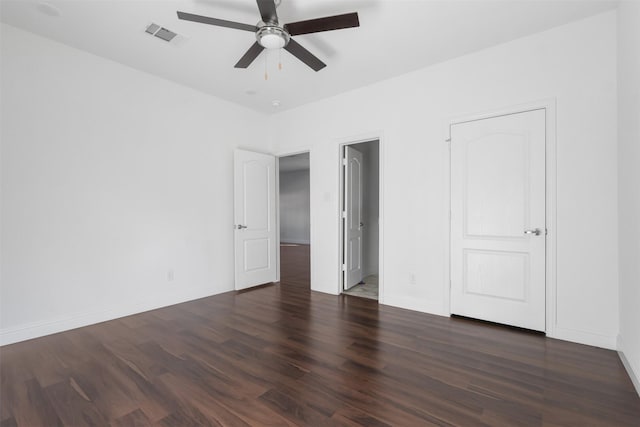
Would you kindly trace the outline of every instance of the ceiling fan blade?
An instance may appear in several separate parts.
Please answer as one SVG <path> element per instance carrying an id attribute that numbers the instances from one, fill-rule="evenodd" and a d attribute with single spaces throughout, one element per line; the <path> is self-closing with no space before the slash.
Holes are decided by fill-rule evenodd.
<path id="1" fill-rule="evenodd" d="M 207 24 L 212 25 L 243 30 L 252 32 L 256 32 L 258 28 L 254 25 L 247 24 L 230 21 L 214 18 L 178 11 L 177 12 L 178 18 L 184 20 Z"/>
<path id="2" fill-rule="evenodd" d="M 237 63 L 234 67 L 237 68 L 247 68 L 257 57 L 264 49 L 258 42 L 255 42 Z"/>
<path id="3" fill-rule="evenodd" d="M 290 39 L 288 44 L 285 47 L 285 49 L 304 63 L 317 72 L 327 66 L 323 62 L 294 40 Z"/>
<path id="4" fill-rule="evenodd" d="M 334 30 L 357 27 L 359 27 L 359 20 L 357 12 L 327 17 L 308 20 L 285 24 L 284 27 L 291 36 Z"/>
<path id="5" fill-rule="evenodd" d="M 266 24 L 278 24 L 278 19 L 276 9 L 275 0 L 257 0 L 257 4 L 261 15 L 262 21 Z"/>

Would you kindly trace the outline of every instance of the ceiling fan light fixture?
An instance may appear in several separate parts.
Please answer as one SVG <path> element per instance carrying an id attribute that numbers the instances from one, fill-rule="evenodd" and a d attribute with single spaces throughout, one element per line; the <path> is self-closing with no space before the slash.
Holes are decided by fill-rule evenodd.
<path id="1" fill-rule="evenodd" d="M 273 26 L 264 26 L 258 30 L 256 34 L 256 38 L 259 44 L 266 49 L 279 49 L 284 47 L 288 44 L 289 40 L 289 34 L 281 28 Z"/>

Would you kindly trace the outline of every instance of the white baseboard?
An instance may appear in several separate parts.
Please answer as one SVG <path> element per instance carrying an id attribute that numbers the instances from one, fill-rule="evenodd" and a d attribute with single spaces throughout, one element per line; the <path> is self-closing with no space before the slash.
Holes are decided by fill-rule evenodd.
<path id="1" fill-rule="evenodd" d="M 422 299 L 407 297 L 402 297 L 385 295 L 384 300 L 379 302 L 386 305 L 420 312 L 443 316 L 449 316 L 449 313 L 445 312 L 442 301 L 429 302 Z"/>
<path id="2" fill-rule="evenodd" d="M 104 308 L 86 312 L 79 312 L 43 321 L 36 322 L 0 329 L 0 346 L 6 345 L 78 328 L 156 309 L 198 299 L 214 295 L 209 291 L 201 292 L 186 295 L 166 297 L 162 299 L 139 301 L 116 307 Z"/>
<path id="3" fill-rule="evenodd" d="M 622 336 L 618 334 L 617 344 L 618 342 L 618 353 L 621 360 L 639 396 L 640 396 L 640 367 L 634 367 L 632 363 L 626 356 L 624 352 L 625 351 L 624 342 Z"/>
<path id="4" fill-rule="evenodd" d="M 617 349 L 616 337 L 577 330 L 556 326 L 552 333 L 547 333 L 548 337 L 597 347 L 613 350 Z"/>
<path id="5" fill-rule="evenodd" d="M 294 244 L 309 245 L 310 243 L 311 242 L 307 239 L 308 240 L 302 239 L 285 239 L 281 238 L 281 241 L 280 239 L 281 244 Z"/>

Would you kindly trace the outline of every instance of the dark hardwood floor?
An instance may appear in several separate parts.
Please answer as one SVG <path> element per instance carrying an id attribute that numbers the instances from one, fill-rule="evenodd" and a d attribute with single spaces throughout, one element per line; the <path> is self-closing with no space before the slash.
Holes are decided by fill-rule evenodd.
<path id="1" fill-rule="evenodd" d="M 358 426 L 486 425 L 499 426 L 640 426 L 640 401 L 615 352 L 549 339 L 543 336 L 463 319 L 444 318 L 379 305 L 374 300 L 321 294 L 309 291 L 308 247 L 283 247 L 282 284 L 239 293 L 232 292 L 0 348 L 2 426 L 158 425 L 163 426 L 253 425 Z"/>

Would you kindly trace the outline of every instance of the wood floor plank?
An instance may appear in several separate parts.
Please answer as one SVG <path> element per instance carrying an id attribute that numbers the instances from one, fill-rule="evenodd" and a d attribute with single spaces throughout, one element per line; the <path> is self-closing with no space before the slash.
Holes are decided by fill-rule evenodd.
<path id="1" fill-rule="evenodd" d="M 276 412 L 282 414 L 294 423 L 298 425 L 319 426 L 326 425 L 329 420 L 325 416 L 290 394 L 285 393 L 275 387 L 261 395 L 260 399 Z"/>
<path id="2" fill-rule="evenodd" d="M 309 246 L 282 246 L 281 283 L 239 293 L 231 292 L 0 348 L 0 426 L 178 426 L 474 426 L 640 426 L 640 400 L 615 352 L 551 339 L 538 334 L 467 319 L 441 317 L 380 305 L 374 300 L 317 293 L 309 290 Z"/>
<path id="3" fill-rule="evenodd" d="M 51 403 L 37 380 L 34 378 L 17 385 L 12 392 L 15 393 L 14 399 L 12 411 L 15 415 L 15 422 L 19 425 L 39 425 L 62 426 L 63 424 Z"/>
<path id="4" fill-rule="evenodd" d="M 353 427 L 367 426 L 368 427 L 391 427 L 391 425 L 383 422 L 364 412 L 347 406 L 345 406 L 338 409 L 332 416 L 332 420 L 336 421 L 343 425 Z"/>
<path id="5" fill-rule="evenodd" d="M 152 423 L 151 421 L 141 409 L 137 409 L 115 420 L 111 425 L 114 427 L 143 427 L 151 425 Z"/>
<path id="6" fill-rule="evenodd" d="M 56 414 L 65 426 L 91 426 L 108 425 L 109 420 L 105 414 L 101 413 L 97 407 L 91 402 L 84 399 L 71 385 L 69 381 L 64 381 L 44 388 L 46 394 L 54 409 Z M 46 420 L 45 424 L 33 424 L 48 426 L 51 420 Z"/>
<path id="7" fill-rule="evenodd" d="M 17 427 L 18 425 L 16 420 L 12 417 L 4 419 L 1 421 L 0 422 L 0 427 Z"/>

